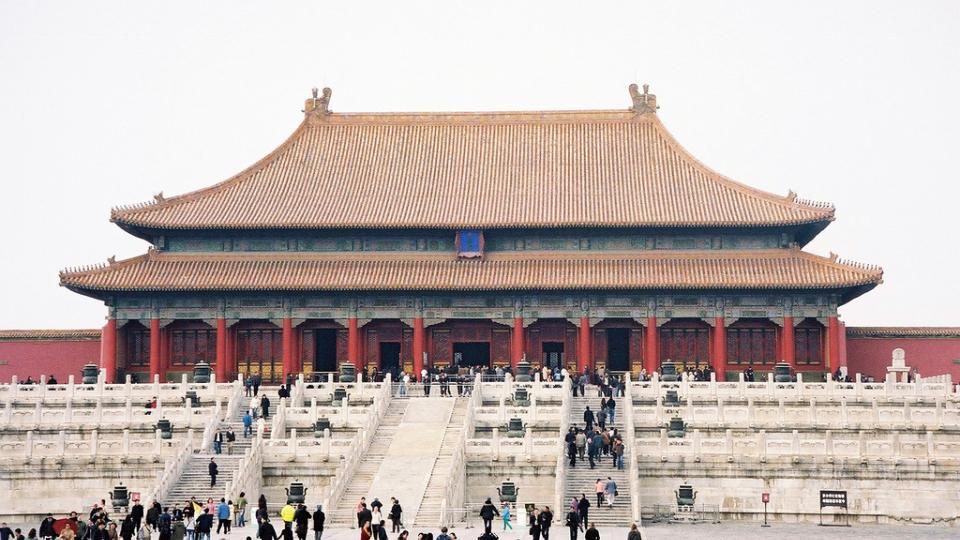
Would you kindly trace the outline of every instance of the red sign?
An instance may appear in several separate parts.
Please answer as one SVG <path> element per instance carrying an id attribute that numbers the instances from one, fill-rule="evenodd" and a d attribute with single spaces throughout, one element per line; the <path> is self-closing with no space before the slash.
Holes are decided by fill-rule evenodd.
<path id="1" fill-rule="evenodd" d="M 140 496 L 140 492 L 131 492 L 131 499 L 135 502 L 139 502 L 141 497 Z"/>
<path id="2" fill-rule="evenodd" d="M 762 492 L 762 502 L 765 503 L 769 503 L 770 499 L 770 496 L 768 492 L 764 492 L 763 494 Z"/>

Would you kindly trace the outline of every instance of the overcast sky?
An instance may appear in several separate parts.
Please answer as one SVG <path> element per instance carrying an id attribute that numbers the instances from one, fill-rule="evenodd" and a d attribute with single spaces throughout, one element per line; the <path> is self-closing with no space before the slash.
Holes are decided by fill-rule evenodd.
<path id="1" fill-rule="evenodd" d="M 0 267 L 0 328 L 98 327 L 106 312 L 101 303 L 58 287 L 60 268 L 141 254 L 148 246 L 109 223 L 109 207 L 205 187 L 240 171 L 279 145 L 300 123 L 302 104 L 312 86 L 332 86 L 334 111 L 422 111 L 628 108 L 627 84 L 649 82 L 665 125 L 688 150 L 713 169 L 759 189 L 835 203 L 837 220 L 806 249 L 884 266 L 886 282 L 840 311 L 848 325 L 960 325 L 957 234 L 960 109 L 960 1 L 645 2 L 383 2 L 144 2 L 0 1 L 0 221 L 4 262 Z"/>

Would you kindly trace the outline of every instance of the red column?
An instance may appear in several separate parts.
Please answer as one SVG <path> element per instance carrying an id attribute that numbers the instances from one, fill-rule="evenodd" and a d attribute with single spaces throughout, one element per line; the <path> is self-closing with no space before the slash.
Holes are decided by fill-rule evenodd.
<path id="1" fill-rule="evenodd" d="M 714 369 L 717 381 L 726 381 L 726 340 L 725 321 L 723 316 L 715 317 L 714 338 Z"/>
<path id="2" fill-rule="evenodd" d="M 577 370 L 578 374 L 583 374 L 585 370 L 590 369 L 593 364 L 590 353 L 590 345 L 591 330 L 589 321 L 589 317 L 580 317 L 579 340 L 579 348 Z"/>
<path id="3" fill-rule="evenodd" d="M 515 317 L 514 320 L 512 335 L 511 358 L 511 365 L 515 368 L 523 357 L 524 347 L 524 336 L 523 317 Z"/>
<path id="4" fill-rule="evenodd" d="M 161 367 L 161 351 L 162 347 L 160 321 L 156 318 L 150 319 L 150 350 L 149 359 L 150 381 L 152 382 L 154 375 L 159 375 Z"/>
<path id="5" fill-rule="evenodd" d="M 232 327 L 227 327 L 225 334 L 225 359 L 227 363 L 226 371 L 230 376 L 234 377 L 238 374 L 236 354 L 235 351 L 235 335 Z"/>
<path id="6" fill-rule="evenodd" d="M 229 377 L 228 367 L 226 357 L 226 335 L 227 331 L 225 319 L 219 317 L 216 321 L 216 363 L 215 368 L 216 380 L 219 382 L 226 382 Z"/>
<path id="7" fill-rule="evenodd" d="M 359 352 L 359 339 L 358 322 L 355 317 L 350 317 L 348 320 L 348 361 L 355 366 L 358 375 L 362 372 L 363 368 Z"/>
<path id="8" fill-rule="evenodd" d="M 101 352 L 100 367 L 105 371 L 105 381 L 108 385 L 115 383 L 117 368 L 117 327 L 115 319 L 110 318 L 102 329 L 101 340 Z"/>
<path id="9" fill-rule="evenodd" d="M 840 342 L 840 324 L 837 316 L 832 316 L 828 318 L 828 362 L 831 370 L 835 371 L 837 367 L 841 367 Z"/>
<path id="10" fill-rule="evenodd" d="M 423 358 L 425 349 L 425 339 L 424 322 L 422 317 L 414 317 L 413 338 L 413 368 L 414 376 L 418 381 L 424 366 L 424 362 Z"/>
<path id="11" fill-rule="evenodd" d="M 284 383 L 285 383 L 287 376 L 293 373 L 293 339 L 292 322 L 289 317 L 284 317 L 282 324 L 282 363 Z"/>
<path id="12" fill-rule="evenodd" d="M 648 316 L 646 331 L 645 364 L 646 369 L 649 375 L 658 370 L 659 366 L 659 346 L 657 320 L 655 315 Z"/>
<path id="13" fill-rule="evenodd" d="M 785 316 L 783 319 L 783 326 L 781 334 L 781 359 L 793 368 L 796 368 L 795 361 L 795 344 L 794 321 L 792 316 Z"/>
<path id="14" fill-rule="evenodd" d="M 167 372 L 171 364 L 171 360 L 173 355 L 172 337 L 173 333 L 167 329 L 169 328 L 163 328 L 160 333 L 160 337 L 162 345 L 161 350 L 160 369 L 159 371 L 161 383 L 167 380 Z"/>

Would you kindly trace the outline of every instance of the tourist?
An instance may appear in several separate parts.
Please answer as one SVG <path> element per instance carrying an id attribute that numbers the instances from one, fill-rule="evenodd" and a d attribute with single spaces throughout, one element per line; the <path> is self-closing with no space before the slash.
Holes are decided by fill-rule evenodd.
<path id="1" fill-rule="evenodd" d="M 532 540 L 540 540 L 541 534 L 541 530 L 539 522 L 539 513 L 535 508 L 530 514 L 530 524 L 529 533 L 532 537 Z"/>
<path id="2" fill-rule="evenodd" d="M 212 456 L 208 465 L 208 473 L 210 477 L 211 481 L 210 487 L 214 487 L 216 483 L 216 478 L 218 474 L 218 466 L 215 461 L 215 460 Z"/>
<path id="3" fill-rule="evenodd" d="M 232 452 L 233 446 L 236 440 L 235 433 L 228 427 L 225 433 L 225 437 L 227 449 L 227 454 L 231 456 Z"/>
<path id="4" fill-rule="evenodd" d="M 543 510 L 539 513 L 538 520 L 541 530 L 541 535 L 544 540 L 549 540 L 549 532 L 553 519 L 553 514 L 549 506 L 545 506 Z"/>
<path id="5" fill-rule="evenodd" d="M 262 375 L 257 373 L 254 377 L 253 386 L 253 392 L 255 397 L 258 395 L 259 389 L 262 383 Z"/>
<path id="6" fill-rule="evenodd" d="M 570 460 L 569 467 L 575 467 L 576 463 L 577 452 L 576 445 L 574 440 L 570 440 L 567 444 L 567 453 Z"/>
<path id="7" fill-rule="evenodd" d="M 590 468 L 593 469 L 595 466 L 595 461 L 598 457 L 599 453 L 599 441 L 598 437 L 595 432 L 593 437 L 587 442 L 588 446 L 587 450 Z"/>
<path id="8" fill-rule="evenodd" d="M 397 540 L 409 540 L 409 533 L 407 530 L 403 530 L 399 535 Z"/>
<path id="9" fill-rule="evenodd" d="M 208 508 L 204 508 L 201 514 L 197 518 L 195 528 L 195 536 L 196 540 L 210 540 L 213 527 L 213 522 L 214 518 L 213 515 Z"/>
<path id="10" fill-rule="evenodd" d="M 172 517 L 167 506 L 158 519 L 158 528 L 160 536 L 160 540 L 171 540 L 172 532 Z"/>
<path id="11" fill-rule="evenodd" d="M 253 378 L 252 376 L 248 375 L 244 380 L 245 397 L 252 397 Z"/>
<path id="12" fill-rule="evenodd" d="M 570 540 L 576 540 L 578 532 L 580 525 L 579 515 L 575 509 L 571 509 L 568 513 L 566 517 L 566 526 L 568 527 L 570 536 Z"/>
<path id="13" fill-rule="evenodd" d="M 615 502 L 615 497 L 617 494 L 617 486 L 615 482 L 612 478 L 608 476 L 604 491 L 604 495 L 606 502 L 608 508 L 612 507 Z"/>
<path id="14" fill-rule="evenodd" d="M 632 523 L 630 528 L 630 532 L 628 534 L 627 540 L 642 540 L 642 538 L 636 523 Z M 599 538 L 599 534 L 597 534 L 597 538 Z"/>
<path id="15" fill-rule="evenodd" d="M 283 529 L 280 534 L 285 535 L 287 530 L 292 530 L 292 526 L 296 512 L 296 510 L 288 501 L 281 509 L 279 515 L 283 523 Z"/>
<path id="16" fill-rule="evenodd" d="M 446 533 L 448 533 L 448 528 L 444 526 L 443 526 L 440 533 L 436 538 L 436 540 L 451 540 L 450 536 Z"/>
<path id="17" fill-rule="evenodd" d="M 325 521 L 325 515 L 323 511 L 321 505 L 316 505 L 316 511 L 312 514 L 314 536 L 314 540 L 322 540 L 323 533 Z"/>
<path id="18" fill-rule="evenodd" d="M 76 540 L 76 534 L 70 526 L 64 526 L 58 538 L 61 540 Z"/>
<path id="19" fill-rule="evenodd" d="M 577 451 L 578 456 L 581 461 L 585 458 L 585 454 L 587 441 L 586 433 L 582 431 L 578 431 L 575 437 L 575 443 Z"/>
<path id="20" fill-rule="evenodd" d="M 618 470 L 624 470 L 624 445 L 621 439 L 619 437 L 615 439 L 614 452 L 614 464 Z"/>
<path id="21" fill-rule="evenodd" d="M 394 498 L 391 498 L 392 503 L 388 518 L 392 521 L 392 532 L 400 532 L 402 525 L 402 508 L 400 505 L 398 500 Z"/>
<path id="22" fill-rule="evenodd" d="M 608 417 L 610 423 L 615 423 L 615 412 L 616 402 L 613 396 L 610 396 L 608 400 L 607 399 Z"/>
<path id="23" fill-rule="evenodd" d="M 600 540 L 600 536 L 598 531 L 595 527 L 595 523 L 589 523 L 589 527 L 586 531 L 585 536 L 585 540 Z"/>
<path id="24" fill-rule="evenodd" d="M 245 492 L 241 492 L 236 502 L 235 509 L 236 523 L 238 527 L 242 527 L 246 525 L 246 516 L 245 518 L 246 508 L 248 503 L 245 497 Z"/>
<path id="25" fill-rule="evenodd" d="M 187 506 L 191 509 L 189 514 L 185 513 L 184 520 L 184 524 L 186 532 L 186 540 L 195 540 L 195 526 L 196 522 L 192 508 L 192 505 Z"/>
<path id="26" fill-rule="evenodd" d="M 0 540 L 12 540 L 14 535 L 14 531 L 10 528 L 6 522 L 2 522 L 0 525 Z"/>
<path id="27" fill-rule="evenodd" d="M 580 396 L 585 398 L 585 383 L 586 375 L 579 375 L 575 384 L 579 387 Z"/>
<path id="28" fill-rule="evenodd" d="M 141 500 L 135 500 L 130 510 L 129 517 L 131 518 L 134 529 L 134 533 L 138 532 L 141 526 L 142 521 L 144 516 L 144 508 L 140 501 Z"/>
<path id="29" fill-rule="evenodd" d="M 358 522 L 358 526 L 362 528 L 365 523 L 369 527 L 371 527 L 372 514 L 368 507 L 363 497 L 360 504 L 360 509 L 357 514 Z"/>
<path id="30" fill-rule="evenodd" d="M 256 394 L 250 402 L 250 411 L 253 418 L 257 418 L 261 414 L 260 410 L 261 402 L 261 398 L 258 396 Z"/>
<path id="31" fill-rule="evenodd" d="M 585 430 L 589 431 L 592 430 L 595 421 L 595 417 L 594 412 L 587 405 L 583 415 L 583 419 L 585 423 Z"/>
<path id="32" fill-rule="evenodd" d="M 485 534 L 490 534 L 492 531 L 492 521 L 494 516 L 500 514 L 492 503 L 490 498 L 488 496 L 485 501 L 479 513 L 479 514 L 482 519 L 484 524 Z"/>
<path id="33" fill-rule="evenodd" d="M 299 504 L 294 516 L 296 534 L 299 540 L 305 540 L 308 532 L 311 518 L 311 515 L 304 504 Z"/>
<path id="34" fill-rule="evenodd" d="M 261 540 L 278 540 L 278 537 L 276 531 L 273 526 L 268 519 L 262 519 L 259 526 L 257 536 Z"/>
<path id="35" fill-rule="evenodd" d="M 222 447 L 224 439 L 224 433 L 222 429 L 218 428 L 215 433 L 213 440 L 214 453 L 218 455 L 222 453 Z"/>
<path id="36" fill-rule="evenodd" d="M 171 540 L 185 540 L 186 531 L 184 523 L 182 519 L 177 519 L 175 515 L 172 531 Z"/>
<path id="37" fill-rule="evenodd" d="M 57 535 L 53 528 L 54 519 L 51 514 L 48 513 L 46 517 L 42 521 L 40 525 L 39 532 L 40 538 L 45 539 L 54 539 Z"/>
<path id="38" fill-rule="evenodd" d="M 269 413 L 270 401 L 267 395 L 265 393 L 261 398 L 260 405 L 264 419 L 269 419 Z"/>
<path id="39" fill-rule="evenodd" d="M 585 526 L 588 521 L 589 509 L 591 505 L 585 494 L 586 493 L 582 493 L 577 505 L 577 509 L 578 513 L 580 519 L 581 529 Z"/>
<path id="40" fill-rule="evenodd" d="M 608 412 L 605 406 L 601 406 L 601 407 L 597 414 L 597 422 L 598 426 L 601 430 L 605 429 L 607 416 Z"/>
<path id="41" fill-rule="evenodd" d="M 512 530 L 513 529 L 511 523 L 510 524 L 511 512 L 510 507 L 508 502 L 504 501 L 500 513 L 502 518 L 503 524 L 503 531 L 506 531 L 508 528 Z"/>
<path id="42" fill-rule="evenodd" d="M 216 533 L 219 534 L 223 531 L 225 534 L 229 534 L 230 524 L 230 507 L 223 497 L 221 498 L 219 503 L 216 508 L 216 513 L 218 521 L 217 526 Z"/>
<path id="43" fill-rule="evenodd" d="M 595 485 L 595 488 L 597 500 L 597 506 L 599 507 L 603 505 L 604 501 L 604 495 L 606 484 L 602 479 L 598 478 Z"/>

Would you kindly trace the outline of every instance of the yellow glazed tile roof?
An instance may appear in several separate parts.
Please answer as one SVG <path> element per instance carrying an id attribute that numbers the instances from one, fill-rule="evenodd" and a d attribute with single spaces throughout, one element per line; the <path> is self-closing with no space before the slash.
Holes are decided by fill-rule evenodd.
<path id="1" fill-rule="evenodd" d="M 748 251 L 671 251 L 588 253 L 532 252 L 492 254 L 481 260 L 460 260 L 444 255 L 364 254 L 261 253 L 251 254 L 175 254 L 151 251 L 144 255 L 107 265 L 61 272 L 61 285 L 80 291 L 175 291 L 250 290 L 345 291 L 374 290 L 412 291 L 453 290 L 701 289 L 831 289 L 873 286 L 882 281 L 882 269 L 809 254 L 796 249 Z"/>
<path id="2" fill-rule="evenodd" d="M 216 229 L 471 228 L 771 226 L 821 223 L 833 220 L 833 206 L 769 194 L 728 179 L 700 163 L 675 141 L 652 110 L 632 109 L 620 111 L 437 113 L 336 113 L 308 109 L 304 121 L 284 144 L 248 169 L 222 183 L 192 193 L 113 210 L 111 220 L 125 226 L 164 229 Z"/>

